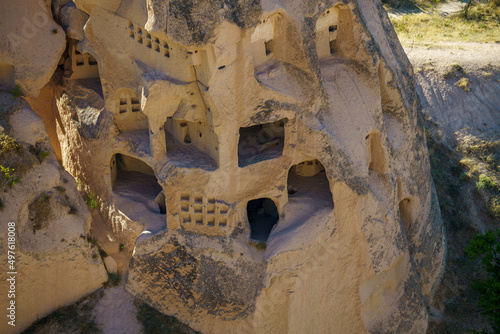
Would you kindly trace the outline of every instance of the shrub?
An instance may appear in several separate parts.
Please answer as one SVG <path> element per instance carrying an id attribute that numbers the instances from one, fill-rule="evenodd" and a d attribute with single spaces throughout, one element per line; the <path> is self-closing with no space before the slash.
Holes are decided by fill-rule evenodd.
<path id="1" fill-rule="evenodd" d="M 494 189 L 497 185 L 490 177 L 484 174 L 480 174 L 482 175 L 479 175 L 479 180 L 476 184 L 476 188 L 479 190 L 485 189 L 486 188 L 490 189 Z"/>
<path id="2" fill-rule="evenodd" d="M 20 86 L 18 84 L 14 86 L 12 86 L 10 87 L 9 92 L 15 98 L 17 98 L 23 96 L 23 94 Z"/>
<path id="3" fill-rule="evenodd" d="M 500 218 L 500 196 L 496 196 L 492 198 L 487 202 L 487 207 L 488 213 L 492 216 L 496 218 Z"/>
<path id="4" fill-rule="evenodd" d="M 456 84 L 459 88 L 463 89 L 465 92 L 469 92 L 471 90 L 471 86 L 470 83 L 471 83 L 469 79 L 462 77 Z"/>
<path id="5" fill-rule="evenodd" d="M 95 194 L 93 192 L 89 192 L 87 195 L 87 201 L 86 199 L 85 203 L 90 206 L 91 209 L 93 209 L 97 208 L 98 204 Z"/>
<path id="6" fill-rule="evenodd" d="M 125 245 L 124 245 L 120 243 L 119 247 L 119 251 L 121 252 L 125 250 Z"/>
<path id="7" fill-rule="evenodd" d="M 262 241 L 249 241 L 249 245 L 256 248 L 260 250 L 265 250 L 267 247 L 266 242 Z"/>
<path id="8" fill-rule="evenodd" d="M 18 182 L 19 182 L 19 178 L 16 177 L 15 170 L 14 168 L 6 167 L 2 165 L 0 165 L 0 172 L 2 173 L 4 180 L 2 183 L 3 188 L 7 185 L 11 188 Z"/>
<path id="9" fill-rule="evenodd" d="M 42 151 L 38 152 L 37 157 L 41 164 L 43 162 L 46 157 L 50 155 L 50 152 L 49 151 L 41 150 Z"/>
<path id="10" fill-rule="evenodd" d="M 90 235 L 86 235 L 88 236 L 86 238 L 88 242 L 95 246 L 98 246 L 98 239 Z"/>
<path id="11" fill-rule="evenodd" d="M 478 305 L 482 310 L 481 313 L 488 318 L 494 333 L 500 333 L 500 242 L 500 229 L 494 230 L 489 230 L 484 234 L 479 234 L 474 237 L 465 249 L 469 257 L 473 260 L 481 257 L 481 268 L 486 274 L 482 279 L 474 281 L 471 286 L 474 290 L 480 294 Z M 484 330 L 480 333 L 489 333 Z M 476 331 L 471 332 L 478 333 Z"/>
<path id="12" fill-rule="evenodd" d="M 444 74 L 444 78 L 447 79 L 454 77 L 458 75 L 462 75 L 464 74 L 464 70 L 463 69 L 460 65 L 455 63 L 456 64 L 452 64 L 450 69 Z"/>
<path id="13" fill-rule="evenodd" d="M 117 273 L 110 273 L 108 276 L 108 280 L 106 284 L 106 286 L 111 287 L 115 287 L 119 285 L 121 281 L 121 275 Z"/>
<path id="14" fill-rule="evenodd" d="M 0 135 L 0 156 L 1 156 L 5 153 L 12 151 L 19 151 L 21 150 L 21 146 L 19 145 L 15 139 L 10 136 L 3 133 L 1 134 Z"/>

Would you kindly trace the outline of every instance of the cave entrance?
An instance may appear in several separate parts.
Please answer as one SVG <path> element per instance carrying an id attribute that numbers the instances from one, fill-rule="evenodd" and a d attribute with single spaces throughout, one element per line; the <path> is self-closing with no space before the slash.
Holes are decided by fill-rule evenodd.
<path id="1" fill-rule="evenodd" d="M 111 171 L 113 187 L 113 192 L 119 195 L 124 199 L 132 201 L 134 205 L 142 204 L 143 208 L 149 211 L 160 214 L 166 214 L 165 198 L 162 187 L 160 186 L 152 168 L 144 162 L 138 159 L 125 155 L 117 154 L 113 156 L 111 163 Z M 130 204 L 128 207 L 132 207 Z"/>
<path id="2" fill-rule="evenodd" d="M 260 198 L 252 200 L 247 203 L 247 213 L 251 231 L 251 239 L 266 242 L 273 228 L 277 223 L 279 219 L 278 211 L 275 202 L 268 198 Z"/>
<path id="3" fill-rule="evenodd" d="M 310 217 L 316 212 L 325 208 L 329 208 L 333 209 L 333 199 L 328 179 L 326 175 L 324 166 L 317 159 L 304 161 L 291 167 L 288 174 L 288 179 L 287 183 L 289 199 L 289 205 L 291 208 L 296 206 L 299 207 L 298 213 L 306 214 Z"/>
<path id="4" fill-rule="evenodd" d="M 283 119 L 276 122 L 255 125 L 248 127 L 239 128 L 238 161 L 238 166 L 243 167 L 265 160 L 277 158 L 281 156 L 284 148 L 285 126 L 287 119 Z"/>

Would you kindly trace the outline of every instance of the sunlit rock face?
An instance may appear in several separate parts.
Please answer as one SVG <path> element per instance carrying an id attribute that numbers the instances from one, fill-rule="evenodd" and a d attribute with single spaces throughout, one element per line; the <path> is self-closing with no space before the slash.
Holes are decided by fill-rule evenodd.
<path id="1" fill-rule="evenodd" d="M 57 96 L 57 139 L 64 166 L 99 198 L 99 209 L 127 245 L 135 247 L 126 289 L 159 310 L 176 317 L 202 333 L 424 333 L 428 325 L 427 307 L 443 267 L 444 238 L 439 209 L 431 179 L 424 133 L 419 119 L 412 69 L 379 2 L 370 0 L 344 2 L 326 1 L 179 1 L 108 1 L 77 0 L 71 12 L 78 22 L 66 23 L 76 34 L 83 28 L 85 39 L 69 41 L 62 88 Z M 82 28 L 78 24 L 85 13 L 89 17 Z"/>

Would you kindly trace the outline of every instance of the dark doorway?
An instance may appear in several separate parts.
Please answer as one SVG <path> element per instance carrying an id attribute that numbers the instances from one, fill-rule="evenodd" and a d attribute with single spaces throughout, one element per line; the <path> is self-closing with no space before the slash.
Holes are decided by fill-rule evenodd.
<path id="1" fill-rule="evenodd" d="M 247 203 L 247 212 L 251 230 L 251 239 L 258 241 L 267 241 L 268 238 L 273 228 L 277 223 L 279 219 L 279 216 L 277 208 L 275 204 L 271 199 L 267 198 L 261 198 L 252 200 Z"/>
<path id="2" fill-rule="evenodd" d="M 239 133 L 240 134 L 238 146 L 238 166 L 243 167 L 266 160 L 280 157 L 282 154 L 284 146 L 285 134 L 285 124 L 287 123 L 287 119 L 283 119 L 273 123 L 266 123 L 240 128 Z"/>
<path id="3" fill-rule="evenodd" d="M 130 156 L 120 154 L 116 154 L 111 161 L 111 172 L 113 184 L 113 189 L 114 193 L 133 202 L 135 204 L 142 203 L 149 211 L 162 214 L 166 214 L 165 198 L 162 187 L 160 186 L 152 168 L 147 164 L 140 160 Z M 130 205 L 126 208 L 121 207 L 121 210 L 127 211 L 133 207 Z"/>

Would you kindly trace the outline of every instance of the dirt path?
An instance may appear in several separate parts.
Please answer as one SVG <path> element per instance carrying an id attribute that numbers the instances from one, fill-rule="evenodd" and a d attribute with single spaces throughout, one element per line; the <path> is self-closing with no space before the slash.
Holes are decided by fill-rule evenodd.
<path id="1" fill-rule="evenodd" d="M 465 6 L 466 2 L 458 1 L 449 1 L 445 2 L 441 2 L 436 5 L 432 8 L 427 8 L 429 9 L 416 7 L 410 8 L 386 8 L 388 13 L 389 17 L 393 18 L 411 14 L 416 14 L 424 12 L 437 12 L 444 16 L 448 16 L 460 12 Z"/>
<path id="2" fill-rule="evenodd" d="M 136 318 L 137 310 L 134 304 L 134 298 L 125 289 L 125 282 L 123 281 L 119 286 L 112 288 L 108 288 L 104 290 L 105 294 L 98 302 L 93 311 L 96 323 L 105 334 L 137 334 L 142 333 L 142 325 L 139 324 Z"/>

